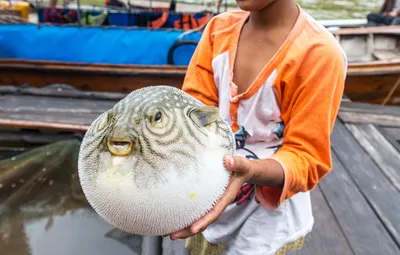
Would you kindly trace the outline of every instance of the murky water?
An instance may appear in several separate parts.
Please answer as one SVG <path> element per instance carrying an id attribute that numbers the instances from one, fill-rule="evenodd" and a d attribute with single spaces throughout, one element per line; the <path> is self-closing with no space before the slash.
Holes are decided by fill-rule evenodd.
<path id="1" fill-rule="evenodd" d="M 94 212 L 84 199 L 79 199 L 83 194 L 79 192 L 80 187 L 75 171 L 70 171 L 77 168 L 63 162 L 62 166 L 57 166 L 56 170 L 40 168 L 29 176 L 37 176 L 42 172 L 52 172 L 52 175 L 42 175 L 38 178 L 31 177 L 17 180 L 8 186 L 0 184 L 0 255 L 108 255 L 112 254 L 125 255 L 140 255 L 142 237 L 129 235 L 113 227 Z M 24 194 L 14 200 L 16 192 L 23 190 Z M 18 166 L 21 170 L 23 164 L 16 164 L 12 169 L 18 171 Z M 29 183 L 37 183 L 29 191 L 26 185 Z M 4 172 L 0 172 L 0 176 L 5 180 Z M 60 162 L 61 157 L 54 155 L 51 157 L 58 157 L 57 161 Z M 29 164 L 29 159 L 25 159 L 25 165 Z M 47 160 L 44 165 L 49 166 Z M 68 157 L 73 154 L 69 152 Z M 4 160 L 0 162 L 5 165 Z"/>
<path id="2" fill-rule="evenodd" d="M 298 3 L 309 13 L 316 19 L 338 19 L 353 18 L 355 19 L 364 18 L 369 12 L 378 10 L 384 1 L 380 0 L 319 0 L 298 0 Z"/>
<path id="3" fill-rule="evenodd" d="M 1 219 L 0 228 L 0 255 L 7 255 L 108 255 L 112 254 L 125 255 L 138 255 L 125 244 L 113 238 L 115 229 L 101 218 L 90 208 L 71 198 L 68 185 L 55 183 L 52 188 L 48 187 L 41 190 L 37 196 L 29 202 L 19 207 L 19 211 L 11 214 L 9 217 Z"/>
<path id="4" fill-rule="evenodd" d="M 377 10 L 382 4 L 384 0 L 297 0 L 298 3 L 309 13 L 315 18 L 320 19 L 335 19 L 356 18 L 354 19 L 364 18 L 369 12 Z M 203 1 L 193 0 L 178 0 L 178 2 L 195 3 L 200 3 Z M 235 0 L 222 0 L 227 1 L 231 5 L 235 5 Z M 215 2 L 213 0 L 206 2 Z M 130 1 L 135 2 L 135 0 Z"/>
<path id="5" fill-rule="evenodd" d="M 318 19 L 363 19 L 369 12 L 378 10 L 382 4 L 384 0 L 297 0 L 301 7 L 303 8 L 315 18 Z M 215 0 L 175 0 L 179 3 L 186 3 L 202 5 L 210 4 L 211 6 L 215 6 Z M 105 2 L 102 0 L 80 0 L 81 4 L 97 5 L 101 6 Z M 149 5 L 149 0 L 129 0 L 132 4 Z M 159 5 L 160 1 L 166 4 L 170 2 L 170 0 L 153 0 L 153 6 Z M 236 6 L 236 0 L 222 0 L 227 2 L 229 6 Z M 195 7 L 184 7 L 185 10 L 195 11 L 199 9 Z M 128 0 L 123 0 L 127 2 Z"/>

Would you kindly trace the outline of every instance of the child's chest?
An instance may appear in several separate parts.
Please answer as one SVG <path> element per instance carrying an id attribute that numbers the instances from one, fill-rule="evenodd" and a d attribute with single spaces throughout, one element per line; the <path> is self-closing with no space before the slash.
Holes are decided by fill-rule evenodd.
<path id="1" fill-rule="evenodd" d="M 234 60 L 233 69 L 233 81 L 237 87 L 237 94 L 243 94 L 250 87 L 261 81 L 257 80 L 265 70 L 270 61 L 279 49 L 281 43 L 276 41 L 276 38 L 271 38 L 271 36 L 249 34 L 245 31 L 242 32 L 244 33 L 240 36 Z"/>

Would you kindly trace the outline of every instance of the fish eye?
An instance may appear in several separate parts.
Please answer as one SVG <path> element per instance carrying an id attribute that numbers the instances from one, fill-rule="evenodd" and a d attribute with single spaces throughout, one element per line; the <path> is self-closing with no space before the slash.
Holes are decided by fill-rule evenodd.
<path id="1" fill-rule="evenodd" d="M 161 122 L 162 117 L 162 113 L 159 111 L 155 114 L 154 119 L 154 121 L 158 123 L 159 122 Z"/>

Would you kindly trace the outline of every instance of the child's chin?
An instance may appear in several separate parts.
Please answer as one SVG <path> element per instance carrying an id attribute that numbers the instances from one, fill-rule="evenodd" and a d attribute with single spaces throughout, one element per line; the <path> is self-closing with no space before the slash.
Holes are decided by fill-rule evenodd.
<path id="1" fill-rule="evenodd" d="M 237 3 L 238 1 L 238 6 L 241 10 L 251 12 L 257 11 L 259 10 L 250 4 L 244 3 L 240 3 L 238 0 Z"/>
<path id="2" fill-rule="evenodd" d="M 236 0 L 238 6 L 241 10 L 251 12 L 255 12 L 260 10 L 261 8 L 255 4 L 254 5 L 254 1 L 250 0 Z"/>
<path id="3" fill-rule="evenodd" d="M 260 3 L 260 1 L 250 0 L 236 0 L 236 2 L 239 8 L 244 11 L 255 12 L 259 11 L 261 10 L 276 0 L 272 0 L 264 1 Z"/>

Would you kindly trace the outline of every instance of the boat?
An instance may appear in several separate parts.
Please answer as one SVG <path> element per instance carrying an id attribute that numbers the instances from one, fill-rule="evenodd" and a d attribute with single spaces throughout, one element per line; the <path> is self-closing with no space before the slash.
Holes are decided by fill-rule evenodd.
<path id="1" fill-rule="evenodd" d="M 36 7 L 37 13 L 37 22 L 44 24 L 48 23 L 67 24 L 79 23 L 85 25 L 92 25 L 88 17 L 93 17 L 105 13 L 107 17 L 103 18 L 100 25 L 133 27 L 131 26 L 144 27 L 173 28 L 192 29 L 205 24 L 212 16 L 217 14 L 221 11 L 233 10 L 237 8 L 227 6 L 222 10 L 222 1 L 213 8 L 207 7 L 200 4 L 195 4 L 191 9 L 203 9 L 203 11 L 191 12 L 177 10 L 177 4 L 175 0 L 168 2 L 158 3 L 159 7 L 151 5 L 147 6 L 136 4 L 129 4 L 129 8 L 108 7 L 102 6 L 80 5 L 70 3 L 67 7 L 63 7 L 51 8 L 40 5 Z M 367 23 L 367 19 L 332 19 L 330 20 L 318 20 L 319 23 L 331 30 L 343 28 L 353 28 L 365 26 Z M 62 18 L 60 14 L 70 16 L 67 18 Z"/>
<path id="2" fill-rule="evenodd" d="M 156 29 L 136 27 L 129 28 L 119 27 L 89 27 L 70 25 L 63 26 L 47 24 L 1 24 L 0 31 L 1 38 L 0 43 L 0 84 L 7 85 L 21 85 L 28 84 L 36 87 L 40 87 L 55 83 L 69 84 L 81 90 L 92 91 L 125 92 L 153 84 L 163 84 L 175 86 L 181 86 L 187 65 L 201 36 L 200 31 L 186 34 L 184 29 Z"/>
<path id="3" fill-rule="evenodd" d="M 348 71 L 345 88 L 345 94 L 353 101 L 380 104 L 400 105 L 400 26 L 381 26 L 379 27 L 348 28 L 337 30 L 332 32 L 346 53 L 349 62 Z"/>
<path id="4" fill-rule="evenodd" d="M 164 84 L 178 87 L 182 85 L 187 66 L 201 36 L 201 26 L 193 29 L 175 28 L 128 27 L 124 26 L 87 26 L 72 24 L 56 25 L 55 24 L 0 24 L 0 35 L 4 35 L 0 43 L 0 85 L 19 85 L 28 84 L 35 87 L 41 87 L 54 83 L 68 84 L 82 90 L 112 92 L 126 92 L 153 84 Z M 354 101 L 382 104 L 400 105 L 400 26 L 344 28 L 331 31 L 346 52 L 349 62 L 345 90 L 345 95 Z M 63 42 L 61 50 L 59 42 Z"/>
<path id="5" fill-rule="evenodd" d="M 176 6 L 177 4 L 175 0 L 168 2 L 164 2 L 160 5 L 154 6 L 150 1 L 148 6 L 126 2 L 124 7 L 114 6 L 99 6 L 76 4 L 70 3 L 66 6 L 49 7 L 40 5 L 36 6 L 37 23 L 42 24 L 76 25 L 93 26 L 137 27 L 158 28 L 173 28 L 187 30 L 203 26 L 214 15 L 214 11 L 210 9 L 204 9 L 196 12 L 190 11 L 177 11 Z"/>

